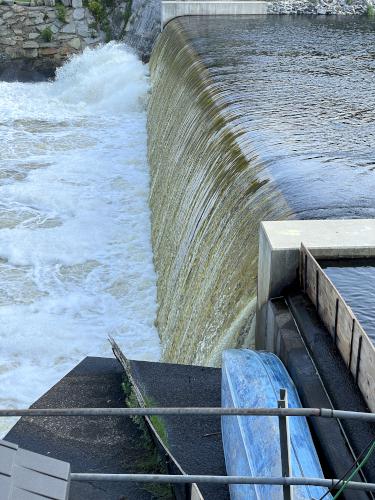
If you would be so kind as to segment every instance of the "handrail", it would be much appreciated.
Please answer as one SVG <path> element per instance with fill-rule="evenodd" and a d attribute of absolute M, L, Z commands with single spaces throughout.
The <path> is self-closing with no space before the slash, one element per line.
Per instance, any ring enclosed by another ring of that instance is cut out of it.
<path fill-rule="evenodd" d="M 77 416 L 86 417 L 125 416 L 147 416 L 151 415 L 180 416 L 283 416 L 317 417 L 361 420 L 371 422 L 375 422 L 375 413 L 360 412 L 318 408 L 242 408 L 198 407 L 152 407 L 148 408 L 54 408 L 42 409 L 38 408 L 24 409 L 0 409 L 0 417 L 46 417 Z"/>
<path fill-rule="evenodd" d="M 326 487 L 330 489 L 339 488 L 341 484 L 341 479 L 328 479 L 304 477 L 261 477 L 239 476 L 190 475 L 130 474 L 111 474 L 89 473 L 71 473 L 70 477 L 72 481 L 119 481 L 153 483 L 209 483 L 232 484 L 256 484 L 279 485 L 306 485 Z M 365 483 L 349 481 L 346 487 L 352 489 L 358 490 L 375 491 L 375 483 Z"/>

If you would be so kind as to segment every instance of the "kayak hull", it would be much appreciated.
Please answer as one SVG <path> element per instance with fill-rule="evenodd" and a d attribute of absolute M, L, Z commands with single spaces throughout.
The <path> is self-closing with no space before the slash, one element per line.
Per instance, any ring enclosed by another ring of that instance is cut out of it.
<path fill-rule="evenodd" d="M 252 351 L 246 349 L 227 350 L 223 353 L 222 376 L 222 406 L 244 408 L 257 407 L 276 408 L 280 394 L 280 388 L 287 389 L 289 407 L 301 407 L 297 391 L 282 362 L 272 353 Z M 278 417 L 262 416 L 237 416 L 233 417 L 223 416 L 222 421 L 222 430 L 225 458 L 228 475 L 241 475 L 269 477 L 282 477 Z M 289 417 L 292 475 L 296 477 L 305 477 L 324 478 L 323 474 L 306 419 L 302 417 Z M 283 498 L 282 487 L 271 485 L 230 485 L 231 500 L 267 500 Z M 327 492 L 326 488 L 310 486 L 293 486 L 294 499 L 318 499 Z M 327 495 L 325 499 L 332 499 L 331 495 Z"/>

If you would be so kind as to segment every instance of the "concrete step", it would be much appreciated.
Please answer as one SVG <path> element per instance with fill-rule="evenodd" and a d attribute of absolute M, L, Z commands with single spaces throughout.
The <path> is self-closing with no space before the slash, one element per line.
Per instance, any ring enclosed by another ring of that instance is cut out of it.
<path fill-rule="evenodd" d="M 130 418 L 112 417 L 27 417 L 20 420 L 7 435 L 6 439 L 28 450 L 71 463 L 71 472 L 132 473 L 144 472 L 144 464 L 149 462 L 150 451 L 142 445 L 144 439 L 142 433 Z M 62 379 L 34 404 L 31 408 L 105 407 L 124 407 L 124 394 L 122 390 L 123 370 L 120 364 L 113 359 L 88 357 Z M 147 491 L 144 486 L 135 483 L 95 482 L 72 482 L 69 500 L 149 500 L 157 498 L 152 491 Z"/>

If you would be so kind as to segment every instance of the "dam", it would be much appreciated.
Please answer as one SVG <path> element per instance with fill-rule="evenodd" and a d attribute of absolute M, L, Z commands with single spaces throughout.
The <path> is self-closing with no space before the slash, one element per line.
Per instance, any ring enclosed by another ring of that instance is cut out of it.
<path fill-rule="evenodd" d="M 375 135 L 373 81 L 375 67 L 371 49 L 374 26 L 373 19 L 364 18 L 243 16 L 239 17 L 181 17 L 168 23 L 158 40 L 150 62 L 152 86 L 148 123 L 151 178 L 151 207 L 153 219 L 153 243 L 158 282 L 158 325 L 166 360 L 198 364 L 218 365 L 222 348 L 254 345 L 254 327 L 252 319 L 255 309 L 258 239 L 260 220 L 348 218 L 373 218 L 375 205 L 373 141 Z"/>
<path fill-rule="evenodd" d="M 372 499 L 375 493 L 375 345 L 373 341 L 373 282 L 375 250 L 374 140 L 375 136 L 374 58 L 373 45 L 375 22 L 370 8 L 367 16 L 276 16 L 265 14 L 284 8 L 262 2 L 211 2 L 211 16 L 198 2 L 167 2 L 159 12 L 162 23 L 146 65 L 126 43 L 112 42 L 74 52 L 51 80 L 31 83 L 0 82 L 0 125 L 4 139 L 0 148 L 0 249 L 1 385 L 0 430 L 8 441 L 0 441 L 0 500 L 22 494 L 63 500 L 168 499 L 214 500 L 316 498 Z M 147 45 L 152 37 L 152 1 L 146 8 L 135 0 L 120 6 L 124 40 L 131 43 L 134 26 L 144 26 Z M 95 36 L 103 37 L 101 21 L 90 3 L 84 6 L 96 20 Z M 108 35 L 113 12 L 100 7 Z M 80 6 L 73 0 L 69 16 L 79 23 Z M 55 20 L 63 41 L 70 24 Z M 362 0 L 355 0 L 353 13 L 366 13 Z M 145 19 L 136 17 L 145 8 Z"/>

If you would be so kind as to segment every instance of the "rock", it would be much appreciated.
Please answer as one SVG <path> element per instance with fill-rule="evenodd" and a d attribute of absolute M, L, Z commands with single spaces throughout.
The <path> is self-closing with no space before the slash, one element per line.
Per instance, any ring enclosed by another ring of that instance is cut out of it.
<path fill-rule="evenodd" d="M 74 38 L 68 42 L 69 45 L 76 50 L 79 50 L 81 47 L 81 42 L 80 38 L 76 37 L 77 38 Z"/>
<path fill-rule="evenodd" d="M 91 33 L 93 30 L 89 28 L 87 23 L 85 22 L 80 22 L 76 24 L 76 33 L 82 37 L 88 37 L 92 34 Z"/>
<path fill-rule="evenodd" d="M 76 28 L 75 23 L 69 23 L 65 25 L 61 30 L 62 33 L 66 33 L 75 34 L 76 32 Z"/>
<path fill-rule="evenodd" d="M 39 45 L 36 41 L 28 41 L 24 42 L 23 45 L 22 45 L 24 49 L 36 49 L 40 46 Z"/>
<path fill-rule="evenodd" d="M 56 54 L 59 52 L 57 48 L 50 47 L 48 48 L 41 48 L 39 52 L 40 52 L 40 55 L 47 56 L 51 56 Z"/>
<path fill-rule="evenodd" d="M 37 33 L 31 32 L 33 33 L 29 33 L 28 37 L 30 40 L 34 40 L 40 36 L 39 33 Z"/>
<path fill-rule="evenodd" d="M 73 19 L 78 21 L 84 19 L 85 15 L 85 10 L 82 8 L 75 8 L 73 12 Z"/>
<path fill-rule="evenodd" d="M 82 8 L 83 4 L 82 0 L 72 0 L 72 7 L 76 9 L 78 8 Z"/>
<path fill-rule="evenodd" d="M 38 50 L 35 48 L 31 49 L 26 49 L 24 52 L 24 56 L 28 58 L 37 58 L 38 56 Z"/>
<path fill-rule="evenodd" d="M 16 45 L 17 42 L 16 41 L 14 38 L 1 38 L 0 43 L 0 44 L 9 46 L 13 46 Z"/>
<path fill-rule="evenodd" d="M 3 15 L 3 20 L 5 20 L 9 19 L 14 16 L 14 15 L 13 11 L 9 11 L 4 14 Z"/>

